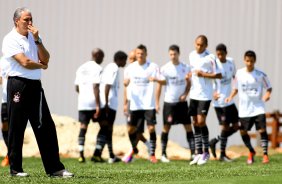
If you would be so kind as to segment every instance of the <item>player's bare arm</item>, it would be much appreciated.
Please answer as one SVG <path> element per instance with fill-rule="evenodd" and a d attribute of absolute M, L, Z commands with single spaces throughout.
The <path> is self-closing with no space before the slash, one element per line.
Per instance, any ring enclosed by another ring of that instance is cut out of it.
<path fill-rule="evenodd" d="M 36 62 L 32 60 L 25 56 L 25 54 L 21 53 L 17 54 L 12 57 L 22 66 L 27 69 L 47 69 L 48 67 L 48 65 L 45 65 L 41 63 Z"/>
<path fill-rule="evenodd" d="M 94 84 L 93 89 L 95 98 L 96 106 L 96 113 L 94 114 L 94 118 L 98 118 L 100 114 L 100 104 L 99 89 L 99 84 Z"/>
<path fill-rule="evenodd" d="M 233 90 L 230 95 L 230 96 L 225 99 L 225 102 L 228 103 L 237 95 L 238 91 L 238 89 L 233 89 Z"/>
<path fill-rule="evenodd" d="M 266 90 L 266 92 L 263 97 L 262 100 L 265 102 L 269 101 L 271 95 L 272 89 L 273 88 L 270 88 Z"/>
<path fill-rule="evenodd" d="M 196 70 L 195 72 L 198 77 L 202 77 L 214 79 L 221 79 L 222 78 L 222 74 L 220 73 L 210 73 L 204 72 L 200 70 Z"/>
<path fill-rule="evenodd" d="M 158 83 L 157 82 L 156 91 L 156 112 L 159 113 L 160 107 L 160 98 L 162 89 L 162 85 L 164 84 Z"/>

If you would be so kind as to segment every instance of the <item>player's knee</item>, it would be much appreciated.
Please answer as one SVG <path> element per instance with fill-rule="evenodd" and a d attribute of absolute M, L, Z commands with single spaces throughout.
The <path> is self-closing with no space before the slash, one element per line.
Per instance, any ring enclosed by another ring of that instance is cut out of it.
<path fill-rule="evenodd" d="M 131 134 L 132 134 L 136 131 L 136 127 L 132 126 L 128 126 L 127 130 L 128 128 L 128 133 Z"/>
<path fill-rule="evenodd" d="M 80 128 L 83 129 L 87 129 L 88 127 L 88 125 L 84 123 L 81 123 Z"/>
<path fill-rule="evenodd" d="M 148 126 L 148 130 L 150 134 L 151 133 L 155 132 L 155 126 L 150 126 L 152 125 Z"/>
<path fill-rule="evenodd" d="M 243 135 L 249 134 L 246 132 L 248 131 L 243 130 L 240 130 L 240 134 Z"/>

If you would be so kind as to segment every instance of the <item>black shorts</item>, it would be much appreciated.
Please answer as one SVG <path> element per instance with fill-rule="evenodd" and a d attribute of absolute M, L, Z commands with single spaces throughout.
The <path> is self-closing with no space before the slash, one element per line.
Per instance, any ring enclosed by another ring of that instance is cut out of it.
<path fill-rule="evenodd" d="M 238 111 L 235 105 L 236 104 L 233 104 L 226 107 L 215 107 L 216 114 L 220 125 L 229 125 L 231 122 L 231 124 L 235 123 L 234 124 L 239 122 Z"/>
<path fill-rule="evenodd" d="M 106 121 L 110 124 L 113 124 L 115 120 L 116 114 L 116 110 L 114 110 L 110 108 L 109 108 L 107 112 L 105 108 L 101 108 L 103 109 L 100 109 L 100 115 L 98 119 L 100 121 Z"/>
<path fill-rule="evenodd" d="M 164 102 L 163 115 L 163 123 L 166 124 L 170 125 L 181 124 L 191 124 L 191 120 L 189 115 L 188 112 L 188 105 L 186 101 L 184 102 L 170 103 Z"/>
<path fill-rule="evenodd" d="M 145 122 L 144 118 L 142 121 L 141 119 L 138 123 L 137 121 L 137 126 L 136 126 L 138 134 L 139 133 L 144 133 L 144 128 Z M 128 99 L 128 105 L 127 103 L 128 107 L 128 115 L 126 119 L 127 119 L 127 124 L 131 125 L 130 124 L 131 116 L 130 106 L 130 102 Z"/>
<path fill-rule="evenodd" d="M 98 119 L 94 118 L 93 116 L 96 112 L 96 110 L 80 110 L 79 113 L 79 121 L 80 123 L 88 125 L 91 119 L 93 122 L 98 122 Z"/>
<path fill-rule="evenodd" d="M 209 108 L 211 101 L 203 101 L 191 99 L 190 98 L 189 114 L 191 116 L 202 115 L 206 115 L 208 114 Z"/>
<path fill-rule="evenodd" d="M 8 122 L 8 116 L 7 107 L 7 103 L 2 103 L 1 108 L 1 122 L 3 123 L 4 122 Z"/>
<path fill-rule="evenodd" d="M 157 123 L 156 120 L 156 113 L 155 109 L 151 110 L 141 110 L 131 111 L 130 115 L 130 119 L 128 123 L 129 125 L 137 127 L 137 129 L 140 129 L 139 132 L 144 130 L 144 129 L 142 130 L 141 127 L 142 125 L 144 127 L 144 122 L 146 119 L 147 125 L 155 125 Z M 143 125 L 142 123 L 143 121 Z"/>
<path fill-rule="evenodd" d="M 256 129 L 257 130 L 262 129 L 266 129 L 266 118 L 265 114 L 261 114 L 259 115 L 251 117 L 241 118 L 240 117 L 241 129 L 242 130 L 248 131 L 251 130 L 252 127 L 255 123 Z"/>

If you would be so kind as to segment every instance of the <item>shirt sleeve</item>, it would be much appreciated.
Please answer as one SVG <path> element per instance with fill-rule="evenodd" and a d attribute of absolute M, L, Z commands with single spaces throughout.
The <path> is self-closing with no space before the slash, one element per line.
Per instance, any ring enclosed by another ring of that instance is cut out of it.
<path fill-rule="evenodd" d="M 24 53 L 24 47 L 19 44 L 16 40 L 9 37 L 5 37 L 3 41 L 2 50 L 3 54 L 5 58 L 9 58 L 15 55 L 20 53 Z"/>
<path fill-rule="evenodd" d="M 209 55 L 209 56 L 211 64 L 212 64 L 212 71 L 214 72 L 211 72 L 217 74 L 221 73 L 221 71 L 218 66 L 216 59 L 216 57 L 212 54 Z"/>

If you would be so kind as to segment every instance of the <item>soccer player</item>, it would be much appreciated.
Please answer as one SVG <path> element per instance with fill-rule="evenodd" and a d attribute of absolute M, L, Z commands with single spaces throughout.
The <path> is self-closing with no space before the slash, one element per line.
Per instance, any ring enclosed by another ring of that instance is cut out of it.
<path fill-rule="evenodd" d="M 99 91 L 100 75 L 102 71 L 102 67 L 100 65 L 102 62 L 104 57 L 104 53 L 101 49 L 97 48 L 92 51 L 92 60 L 87 62 L 83 64 L 77 69 L 76 73 L 75 84 L 76 90 L 78 93 L 78 108 L 79 114 L 80 130 L 78 138 L 78 142 L 80 155 L 78 161 L 81 163 L 85 162 L 84 152 L 85 136 L 87 131 L 88 125 L 91 119 L 97 123 L 100 112 L 100 104 Z M 106 134 L 107 130 L 106 125 L 101 125 L 101 129 L 99 133 Z"/>
<path fill-rule="evenodd" d="M 150 136 L 150 162 L 154 163 L 158 162 L 155 156 L 156 142 L 156 134 L 155 130 L 156 118 L 155 104 L 154 87 L 154 82 L 157 81 L 159 70 L 158 66 L 154 63 L 150 62 L 146 59 L 147 55 L 147 48 L 143 45 L 139 45 L 136 50 L 136 57 L 137 61 L 130 64 L 124 77 L 124 85 L 126 86 L 131 85 L 130 94 L 130 121 L 128 124 L 128 129 L 129 137 L 132 147 L 132 151 L 123 158 L 123 161 L 127 163 L 132 161 L 133 155 L 138 153 L 137 145 L 138 141 L 137 136 L 137 126 L 139 122 L 146 120 Z"/>
<path fill-rule="evenodd" d="M 232 88 L 232 82 L 235 77 L 236 69 L 234 62 L 232 58 L 227 57 L 227 47 L 223 44 L 219 44 L 216 48 L 216 54 L 217 58 L 216 60 L 216 64 L 221 72 L 223 78 L 219 79 L 216 79 L 214 83 L 214 96 L 213 105 L 215 109 L 219 123 L 221 127 L 221 133 L 210 141 L 210 146 L 212 154 L 216 159 L 216 145 L 219 140 L 220 142 L 220 155 L 219 160 L 228 162 L 233 161 L 226 155 L 226 151 L 227 140 L 229 136 L 236 132 L 239 128 L 238 119 L 239 121 L 238 111 L 233 101 L 226 103 L 225 100 L 231 94 Z"/>
<path fill-rule="evenodd" d="M 1 58 L 0 61 L 0 74 L 1 72 L 0 78 L 0 82 L 2 85 L 2 95 L 1 114 L 1 118 L 2 126 L 1 128 L 2 132 L 2 136 L 4 140 L 4 142 L 8 150 L 8 121 L 7 102 L 7 84 L 8 76 L 6 70 L 7 64 L 6 60 L 3 59 L 5 58 Z M 3 160 L 2 159 L 1 165 L 2 167 L 9 166 L 9 162 L 8 153 L 7 154 Z"/>
<path fill-rule="evenodd" d="M 190 117 L 188 113 L 188 105 L 186 99 L 190 89 L 190 78 L 189 80 L 190 67 L 186 64 L 179 61 L 180 50 L 177 45 L 171 45 L 169 48 L 170 61 L 161 67 L 161 76 L 159 84 L 158 82 L 156 93 L 157 93 L 156 100 L 156 107 L 157 113 L 159 110 L 159 103 L 162 87 L 164 84 L 165 88 L 163 112 L 163 121 L 164 125 L 162 131 L 161 138 L 162 150 L 162 154 L 161 161 L 165 163 L 170 162 L 170 161 L 167 157 L 166 149 L 167 145 L 169 132 L 172 125 L 179 124 L 183 124 L 186 132 L 187 141 L 191 150 L 191 157 L 195 152 L 195 146 L 194 137 L 191 125 L 191 121 Z"/>
<path fill-rule="evenodd" d="M 130 113 L 129 109 L 130 103 L 130 84 L 126 87 L 124 87 L 124 113 L 126 117 L 128 124 L 130 121 Z M 144 132 L 144 121 L 142 121 L 138 123 L 137 128 L 137 139 L 143 142 L 146 146 L 149 152 L 150 148 L 150 144 L 149 141 L 145 138 L 143 134 Z M 129 63 L 132 63 L 136 61 L 136 53 L 135 49 L 129 53 L 128 58 Z M 124 73 L 127 73 L 128 66 L 127 68 L 126 66 Z M 129 151 L 132 152 L 132 150 Z"/>
<path fill-rule="evenodd" d="M 197 154 L 194 158 L 190 163 L 190 165 L 198 164 L 199 165 L 206 164 L 210 157 L 209 152 L 209 133 L 208 128 L 206 124 L 206 118 L 213 95 L 213 79 L 217 78 L 221 78 L 221 73 L 217 71 L 217 69 L 214 56 L 209 54 L 209 53 L 206 49 L 208 45 L 208 38 L 204 35 L 199 35 L 195 41 L 195 50 L 190 53 L 189 57 L 192 74 L 192 83 L 190 91 L 190 101 L 189 112 L 193 119 L 195 143 Z M 204 144 L 204 150 L 202 149 Z"/>
<path fill-rule="evenodd" d="M 106 135 L 106 143 L 103 136 L 101 137 L 97 136 L 96 149 L 94 153 L 95 158 L 101 158 L 102 150 L 107 142 L 109 153 L 109 158 L 108 163 L 113 163 L 121 161 L 119 158 L 114 155 L 113 150 L 112 142 L 113 126 L 115 119 L 118 106 L 118 94 L 120 77 L 119 72 L 119 67 L 124 67 L 126 63 L 127 58 L 127 54 L 121 51 L 117 51 L 114 56 L 114 62 L 108 64 L 104 69 L 101 76 L 100 87 L 100 94 L 101 112 L 99 120 L 101 123 L 107 125 L 107 129 L 108 131 Z"/>
<path fill-rule="evenodd" d="M 241 124 L 241 128 L 240 132 L 244 143 L 250 152 L 247 160 L 247 164 L 254 164 L 254 157 L 256 153 L 254 149 L 251 144 L 250 138 L 248 134 L 254 124 L 259 132 L 261 136 L 261 145 L 263 149 L 263 158 L 262 163 L 269 163 L 268 150 L 268 137 L 266 129 L 265 103 L 270 99 L 272 88 L 268 78 L 266 74 L 256 68 L 255 69 L 256 55 L 254 51 L 249 50 L 245 52 L 244 57 L 244 62 L 246 67 L 239 69 L 236 73 L 236 83 L 235 88 L 230 95 L 226 100 L 228 104 L 238 92 L 239 96 L 239 119 Z M 263 94 L 263 88 L 267 89 L 266 90 L 265 94 Z"/>

